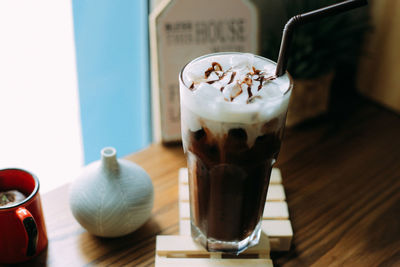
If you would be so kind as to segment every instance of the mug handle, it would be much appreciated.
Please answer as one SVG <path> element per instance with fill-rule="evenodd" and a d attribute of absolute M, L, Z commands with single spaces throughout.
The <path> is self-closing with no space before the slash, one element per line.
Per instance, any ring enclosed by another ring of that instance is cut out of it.
<path fill-rule="evenodd" d="M 27 245 L 27 249 L 26 254 L 27 257 L 33 256 L 36 252 L 37 245 L 38 239 L 38 232 L 36 223 L 32 215 L 28 210 L 23 207 L 19 207 L 15 212 L 18 218 L 21 222 L 24 227 L 25 231 L 25 237 Z"/>

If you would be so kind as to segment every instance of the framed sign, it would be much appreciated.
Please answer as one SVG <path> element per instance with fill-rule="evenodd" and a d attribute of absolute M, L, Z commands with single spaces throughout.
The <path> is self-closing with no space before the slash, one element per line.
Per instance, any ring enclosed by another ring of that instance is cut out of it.
<path fill-rule="evenodd" d="M 152 98 L 153 130 L 154 140 L 166 143 L 181 141 L 180 126 L 179 88 L 178 77 L 180 71 L 186 63 L 195 58 L 205 54 L 224 51 L 232 51 L 258 53 L 258 15 L 255 7 L 252 2 L 245 0 L 165 0 L 158 4 L 150 15 L 150 34 Z"/>

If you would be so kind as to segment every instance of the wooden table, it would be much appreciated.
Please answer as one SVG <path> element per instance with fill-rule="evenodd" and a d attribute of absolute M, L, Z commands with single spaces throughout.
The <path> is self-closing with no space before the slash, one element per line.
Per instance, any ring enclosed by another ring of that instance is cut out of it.
<path fill-rule="evenodd" d="M 346 111 L 288 131 L 286 133 L 278 164 L 282 171 L 294 234 L 293 245 L 289 252 L 271 254 L 276 266 L 400 266 L 400 124 L 400 117 L 363 99 Z M 74 219 L 69 209 L 68 198 L 68 184 L 42 196 L 49 239 L 49 249 L 28 265 L 47 266 L 103 266 L 107 265 L 154 266 L 155 236 L 165 234 L 178 234 L 178 169 L 185 166 L 185 160 L 180 146 L 166 147 L 156 144 L 127 158 L 145 167 L 152 178 L 155 189 L 155 200 L 152 218 L 135 233 L 121 238 L 111 239 L 97 238 L 87 233 Z"/>

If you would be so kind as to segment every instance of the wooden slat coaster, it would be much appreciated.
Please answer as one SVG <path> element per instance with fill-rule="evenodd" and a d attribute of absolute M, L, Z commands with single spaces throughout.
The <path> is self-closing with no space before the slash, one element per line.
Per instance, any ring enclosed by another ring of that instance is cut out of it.
<path fill-rule="evenodd" d="M 290 247 L 293 234 L 291 224 L 289 220 L 263 220 L 261 227 L 262 231 L 268 235 L 270 243 L 271 251 L 287 251 Z M 190 225 L 190 220 L 180 220 L 180 235 L 185 235 L 190 236 L 191 232 Z"/>
<path fill-rule="evenodd" d="M 282 184 L 281 171 L 274 167 L 271 174 L 270 184 L 261 225 L 262 232 L 259 244 L 245 251 L 237 257 L 233 257 L 222 253 L 211 253 L 207 251 L 200 245 L 193 241 L 190 235 L 190 211 L 189 200 L 188 177 L 187 168 L 182 168 L 179 172 L 179 206 L 180 236 L 157 236 L 156 253 L 156 267 L 170 267 L 190 266 L 195 267 L 248 266 L 252 266 L 256 267 L 261 266 L 273 266 L 272 262 L 269 257 L 270 250 L 277 251 L 284 251 L 289 250 L 293 234 L 292 227 L 289 218 L 288 206 L 285 200 L 286 198 Z"/>
<path fill-rule="evenodd" d="M 198 266 L 211 267 L 230 266 L 234 267 L 247 266 L 259 267 L 257 266 L 269 267 L 273 266 L 272 262 L 269 257 L 269 241 L 266 235 L 261 236 L 259 244 L 256 246 L 248 249 L 238 256 L 234 257 L 230 255 L 216 252 L 212 253 L 209 252 L 200 245 L 193 241 L 190 235 L 172 236 L 157 236 L 156 245 L 156 252 L 155 267 L 162 267 L 171 266 L 176 267 Z"/>

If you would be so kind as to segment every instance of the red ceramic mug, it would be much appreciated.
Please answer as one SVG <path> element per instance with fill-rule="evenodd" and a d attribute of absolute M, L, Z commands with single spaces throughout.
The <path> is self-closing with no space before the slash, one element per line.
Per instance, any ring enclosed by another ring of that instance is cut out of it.
<path fill-rule="evenodd" d="M 4 169 L 0 171 L 0 192 L 12 190 L 17 190 L 24 194 L 27 198 L 22 201 L 6 207 L 0 206 L 0 263 L 16 263 L 25 261 L 34 257 L 46 248 L 48 242 L 45 224 L 41 204 L 39 192 L 39 181 L 35 176 L 26 171 L 19 169 Z"/>

